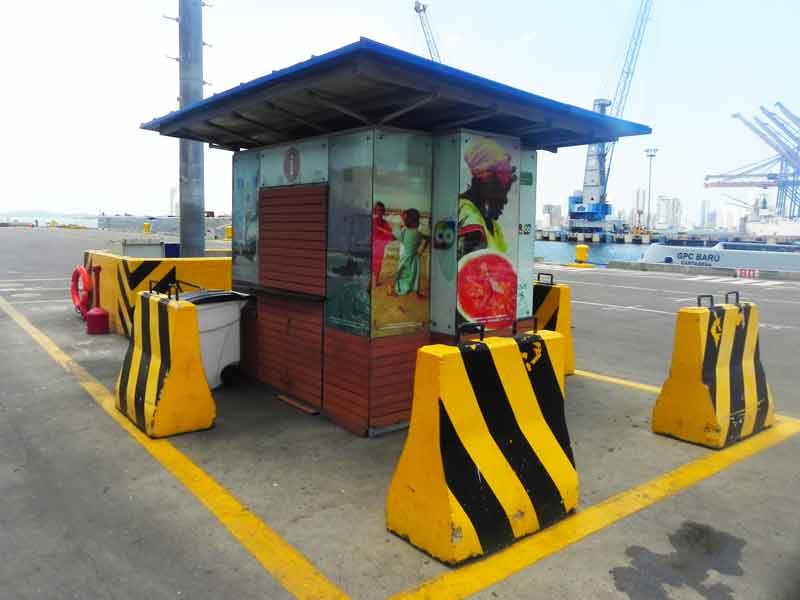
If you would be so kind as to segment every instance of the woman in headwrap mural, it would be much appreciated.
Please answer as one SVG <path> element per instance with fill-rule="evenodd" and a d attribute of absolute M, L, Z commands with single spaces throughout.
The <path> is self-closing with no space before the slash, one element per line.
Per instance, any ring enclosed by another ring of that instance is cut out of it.
<path fill-rule="evenodd" d="M 482 322 L 495 329 L 510 326 L 516 315 L 517 280 L 514 263 L 515 251 L 509 247 L 499 220 L 508 202 L 508 194 L 517 178 L 516 167 L 512 165 L 512 158 L 508 151 L 492 138 L 475 137 L 463 156 L 471 176 L 470 186 L 459 196 L 458 227 L 458 283 L 459 321 Z"/>
<path fill-rule="evenodd" d="M 516 167 L 511 165 L 511 155 L 495 141 L 489 138 L 477 138 L 465 153 L 464 158 L 472 177 L 470 186 L 460 196 L 459 205 L 458 240 L 458 258 L 474 250 L 489 249 L 505 254 L 509 251 L 501 227 L 498 221 L 508 200 L 507 195 L 516 178 Z"/>

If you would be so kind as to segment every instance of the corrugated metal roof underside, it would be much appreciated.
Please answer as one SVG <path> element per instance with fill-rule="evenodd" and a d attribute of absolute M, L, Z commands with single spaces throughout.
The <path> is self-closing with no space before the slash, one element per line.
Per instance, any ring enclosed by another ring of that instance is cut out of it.
<path fill-rule="evenodd" d="M 363 38 L 353 44 L 241 85 L 141 126 L 168 136 L 198 140 L 232 150 L 258 147 L 370 125 L 383 125 L 432 132 L 453 130 L 461 127 L 520 137 L 525 146 L 554 151 L 560 147 L 614 141 L 623 136 L 649 134 L 651 129 L 643 125 L 603 116 L 594 112 L 524 92 Z"/>

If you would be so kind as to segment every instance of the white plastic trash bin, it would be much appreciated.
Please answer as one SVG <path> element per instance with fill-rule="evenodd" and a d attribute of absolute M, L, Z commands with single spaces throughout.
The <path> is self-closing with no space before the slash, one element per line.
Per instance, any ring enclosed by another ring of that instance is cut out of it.
<path fill-rule="evenodd" d="M 214 389 L 222 385 L 221 374 L 225 367 L 240 363 L 240 325 L 241 311 L 249 299 L 248 295 L 233 291 L 213 290 L 202 290 L 181 295 L 181 299 L 196 304 L 203 365 L 210 389 Z"/>

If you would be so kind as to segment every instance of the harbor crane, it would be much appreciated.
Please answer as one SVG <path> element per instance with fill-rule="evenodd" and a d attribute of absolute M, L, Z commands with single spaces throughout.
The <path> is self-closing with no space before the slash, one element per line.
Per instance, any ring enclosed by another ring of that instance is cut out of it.
<path fill-rule="evenodd" d="M 414 11 L 418 14 L 425 37 L 431 60 L 438 63 L 442 62 L 435 39 L 434 35 L 427 12 L 428 5 L 417 0 L 414 5 Z"/>
<path fill-rule="evenodd" d="M 601 221 L 611 212 L 611 207 L 606 201 L 607 185 L 611 170 L 615 142 L 589 144 L 585 166 L 582 196 L 577 195 L 570 197 L 570 219 Z M 593 109 L 597 112 L 619 118 L 623 116 L 648 23 L 652 11 L 654 0 L 641 0 L 636 16 L 631 37 L 628 44 L 623 64 L 612 100 L 604 99 L 595 99 Z M 580 228 L 586 228 L 581 223 Z"/>
<path fill-rule="evenodd" d="M 777 188 L 776 214 L 789 219 L 800 220 L 800 119 L 779 101 L 775 105 L 781 115 L 761 105 L 760 110 L 769 122 L 756 116 L 751 120 L 736 112 L 733 117 L 740 121 L 755 134 L 777 154 L 766 159 L 725 173 L 705 176 L 705 188 Z"/>

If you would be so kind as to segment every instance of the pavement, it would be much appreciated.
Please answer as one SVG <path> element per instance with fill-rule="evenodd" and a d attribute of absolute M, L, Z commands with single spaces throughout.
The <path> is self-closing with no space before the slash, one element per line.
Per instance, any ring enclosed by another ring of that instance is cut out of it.
<path fill-rule="evenodd" d="M 384 529 L 384 496 L 406 435 L 402 431 L 371 439 L 356 438 L 320 416 L 308 416 L 275 399 L 269 389 L 247 382 L 215 391 L 219 418 L 214 429 L 155 442 L 136 434 L 107 404 L 127 343 L 117 335 L 87 337 L 69 302 L 68 277 L 85 249 L 102 247 L 120 235 L 102 231 L 0 229 L 0 334 L 5 343 L 0 374 L 0 598 L 389 598 L 711 599 L 799 599 L 800 526 L 796 506 L 800 483 L 796 460 L 800 447 L 800 426 L 791 420 L 719 453 L 650 433 L 648 424 L 656 390 L 664 380 L 671 356 L 675 312 L 701 294 L 737 290 L 760 306 L 762 357 L 780 415 L 800 418 L 800 398 L 792 369 L 798 349 L 800 286 L 793 282 L 751 282 L 663 273 L 573 269 L 536 265 L 572 287 L 574 334 L 578 368 L 591 373 L 567 378 L 566 413 L 580 478 L 580 509 L 574 516 L 491 557 L 456 568 L 445 567 Z M 639 387 L 603 381 L 592 372 L 650 385 Z"/>

